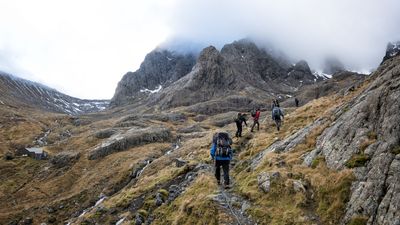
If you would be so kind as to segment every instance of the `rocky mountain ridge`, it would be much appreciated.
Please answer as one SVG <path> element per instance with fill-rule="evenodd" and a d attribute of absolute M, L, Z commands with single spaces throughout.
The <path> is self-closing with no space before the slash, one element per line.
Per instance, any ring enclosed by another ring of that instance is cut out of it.
<path fill-rule="evenodd" d="M 109 104 L 109 100 L 83 100 L 66 95 L 56 90 L 43 85 L 20 78 L 4 73 L 0 72 L 0 85 L 1 89 L 0 96 L 0 105 L 7 105 L 17 107 L 22 105 L 35 108 L 39 108 L 45 111 L 63 113 L 72 115 L 76 115 L 101 111 L 107 108 Z"/>
<path fill-rule="evenodd" d="M 219 51 L 212 46 L 203 49 L 192 68 L 186 67 L 186 74 L 182 73 L 178 76 L 171 76 L 169 72 L 178 69 L 172 66 L 171 70 L 155 71 L 155 69 L 146 69 L 148 65 L 154 66 L 159 64 L 157 60 L 151 57 L 154 53 L 150 53 L 143 63 L 140 69 L 134 73 L 128 73 L 121 81 L 117 89 L 116 94 L 112 101 L 113 106 L 124 102 L 115 99 L 124 99 L 131 98 L 134 102 L 142 101 L 149 106 L 158 106 L 163 109 L 192 105 L 196 103 L 202 102 L 209 107 L 216 102 L 222 103 L 228 101 L 232 107 L 240 107 L 242 100 L 238 100 L 239 96 L 249 102 L 253 102 L 250 106 L 255 107 L 260 105 L 260 101 L 277 98 L 279 96 L 285 98 L 297 91 L 299 87 L 320 81 L 325 78 L 313 74 L 305 60 L 292 65 L 283 59 L 275 58 L 252 42 L 248 40 L 240 40 L 226 45 Z M 162 86 L 163 82 L 152 78 L 153 76 L 170 77 L 169 82 Z M 152 86 L 139 86 L 145 82 L 138 79 L 153 83 Z M 140 92 L 145 88 L 149 89 L 146 93 Z M 165 50 L 162 55 L 172 54 Z M 160 63 L 170 63 L 164 60 Z M 144 71 L 153 71 L 148 73 Z"/>

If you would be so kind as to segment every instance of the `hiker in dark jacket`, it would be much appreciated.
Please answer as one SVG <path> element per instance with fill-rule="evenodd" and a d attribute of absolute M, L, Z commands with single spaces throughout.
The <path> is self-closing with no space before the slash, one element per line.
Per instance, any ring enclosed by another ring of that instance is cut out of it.
<path fill-rule="evenodd" d="M 272 99 L 271 110 L 275 107 L 280 107 L 279 104 L 278 100 L 276 99 L 274 99 L 273 101 Z"/>
<path fill-rule="evenodd" d="M 234 136 L 239 137 L 243 136 L 242 135 L 242 124 L 244 123 L 246 126 L 247 127 L 246 119 L 244 114 L 240 113 L 238 113 L 237 118 L 236 117 L 235 121 L 237 128 L 236 135 Z"/>
<path fill-rule="evenodd" d="M 299 101 L 296 97 L 295 99 L 295 103 L 296 107 L 299 107 Z"/>
<path fill-rule="evenodd" d="M 273 119 L 277 127 L 278 132 L 279 131 L 282 123 L 283 118 L 284 120 L 284 115 L 282 110 L 278 107 L 274 107 L 272 111 L 272 121 Z"/>
<path fill-rule="evenodd" d="M 221 167 L 222 167 L 224 174 L 224 186 L 225 188 L 229 188 L 229 167 L 230 161 L 232 158 L 232 151 L 231 147 L 232 141 L 228 133 L 222 132 L 220 132 L 213 135 L 212 146 L 210 152 L 210 154 L 213 160 L 215 160 L 215 176 L 217 180 L 218 184 L 220 184 L 221 171 Z"/>
<path fill-rule="evenodd" d="M 253 124 L 252 126 L 251 131 L 252 133 L 256 124 L 257 126 L 257 130 L 259 130 L 259 122 L 260 114 L 260 110 L 258 107 L 254 114 L 252 114 L 253 120 Z"/>

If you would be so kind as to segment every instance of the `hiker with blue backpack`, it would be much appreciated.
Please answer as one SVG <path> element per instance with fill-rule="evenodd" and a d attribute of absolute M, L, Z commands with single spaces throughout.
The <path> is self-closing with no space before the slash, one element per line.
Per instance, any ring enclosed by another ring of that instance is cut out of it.
<path fill-rule="evenodd" d="M 272 121 L 273 119 L 277 127 L 278 132 L 279 131 L 283 120 L 284 119 L 284 115 L 282 110 L 278 106 L 274 106 L 272 110 Z"/>
<path fill-rule="evenodd" d="M 230 160 L 232 160 L 232 156 L 233 154 L 231 146 L 232 142 L 232 139 L 230 138 L 228 133 L 224 132 L 219 132 L 213 135 L 212 146 L 210 152 L 210 154 L 212 158 L 215 162 L 215 176 L 219 186 L 221 183 L 221 166 L 224 173 L 224 188 L 228 189 L 229 187 L 230 182 L 229 177 L 229 170 Z"/>

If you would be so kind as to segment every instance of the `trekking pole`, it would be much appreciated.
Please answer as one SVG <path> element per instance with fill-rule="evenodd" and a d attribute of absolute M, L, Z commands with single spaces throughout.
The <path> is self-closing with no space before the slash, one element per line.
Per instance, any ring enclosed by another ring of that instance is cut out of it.
<path fill-rule="evenodd" d="M 266 121 L 267 117 L 266 115 L 264 119 L 262 122 L 263 123 Z"/>

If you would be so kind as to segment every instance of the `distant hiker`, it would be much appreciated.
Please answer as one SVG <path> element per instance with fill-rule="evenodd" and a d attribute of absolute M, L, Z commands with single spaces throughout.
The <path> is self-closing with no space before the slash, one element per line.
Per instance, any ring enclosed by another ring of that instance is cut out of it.
<path fill-rule="evenodd" d="M 260 108 L 256 108 L 258 109 L 254 112 L 253 111 L 251 115 L 253 118 L 253 124 L 251 128 L 251 132 L 253 132 L 255 125 L 257 125 L 257 130 L 259 130 L 259 121 L 258 123 L 260 116 Z"/>
<path fill-rule="evenodd" d="M 243 136 L 242 135 L 242 124 L 244 123 L 246 126 L 247 127 L 246 119 L 244 114 L 240 113 L 238 113 L 237 118 L 236 117 L 235 121 L 237 128 L 236 135 L 234 136 L 239 137 Z"/>
<path fill-rule="evenodd" d="M 283 118 L 284 120 L 284 115 L 282 111 L 279 107 L 274 107 L 272 111 L 272 121 L 273 119 L 277 127 L 278 132 L 279 131 L 282 123 Z"/>
<path fill-rule="evenodd" d="M 272 102 L 271 106 L 271 110 L 275 107 L 280 107 L 279 104 L 278 100 L 276 99 L 275 98 Z"/>
<path fill-rule="evenodd" d="M 299 101 L 296 97 L 295 99 L 295 103 L 296 107 L 299 107 Z"/>
<path fill-rule="evenodd" d="M 228 133 L 224 132 L 220 132 L 213 135 L 212 146 L 210 152 L 210 154 L 213 160 L 215 160 L 215 176 L 217 180 L 218 184 L 220 184 L 221 171 L 220 167 L 222 167 L 224 174 L 224 186 L 225 188 L 229 188 L 229 167 L 230 161 L 232 158 L 232 148 L 231 150 L 232 139 L 230 138 Z"/>

